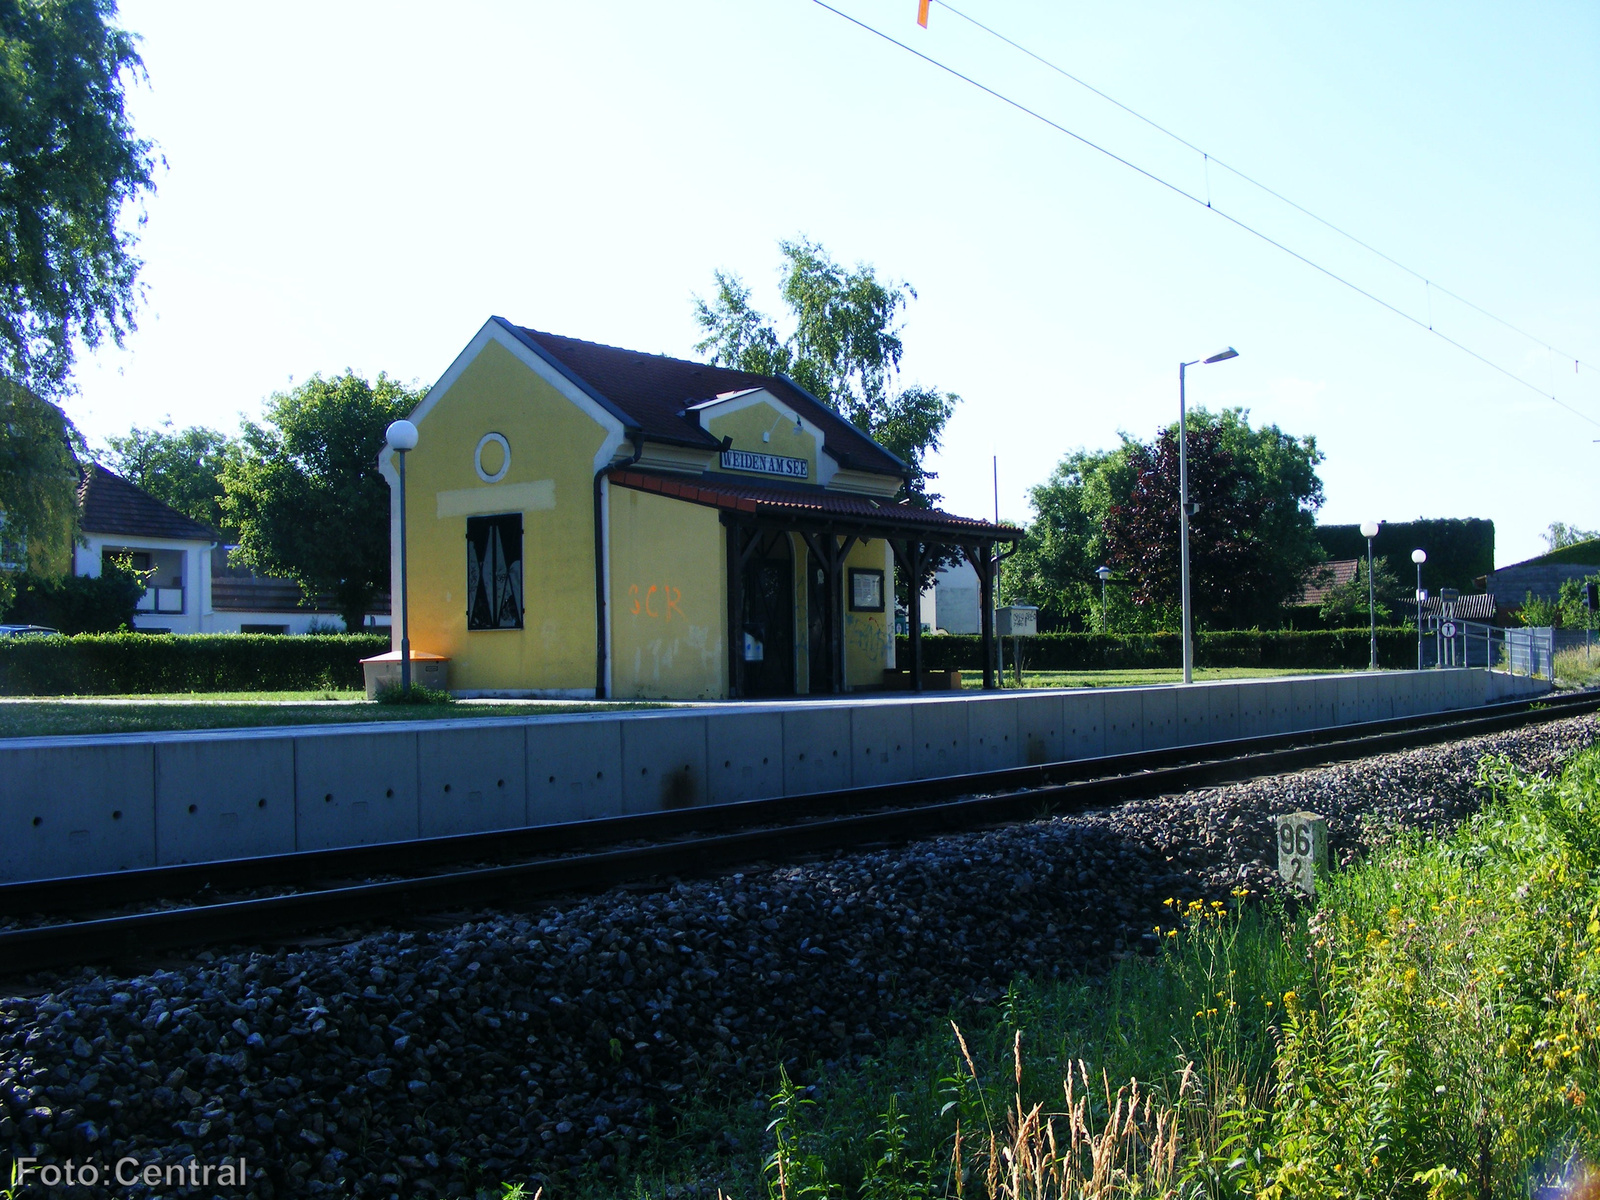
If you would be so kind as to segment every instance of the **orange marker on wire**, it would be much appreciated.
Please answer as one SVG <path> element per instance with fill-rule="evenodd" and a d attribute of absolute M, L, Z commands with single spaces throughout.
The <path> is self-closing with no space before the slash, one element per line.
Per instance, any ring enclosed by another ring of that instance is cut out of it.
<path fill-rule="evenodd" d="M 917 21 L 920 26 L 925 29 L 928 27 L 930 0 L 918 0 Z"/>

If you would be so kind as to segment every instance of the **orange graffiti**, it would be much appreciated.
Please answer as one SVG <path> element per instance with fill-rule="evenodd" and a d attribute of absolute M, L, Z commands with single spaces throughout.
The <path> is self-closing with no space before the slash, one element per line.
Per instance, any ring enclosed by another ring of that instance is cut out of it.
<path fill-rule="evenodd" d="M 649 617 L 670 621 L 674 613 L 687 623 L 687 616 L 682 607 L 682 590 L 668 583 L 649 584 L 642 592 L 639 584 L 630 585 L 627 594 L 631 599 L 630 610 L 633 615 L 643 614 Z M 658 609 L 655 605 L 656 598 L 664 601 L 664 608 Z"/>

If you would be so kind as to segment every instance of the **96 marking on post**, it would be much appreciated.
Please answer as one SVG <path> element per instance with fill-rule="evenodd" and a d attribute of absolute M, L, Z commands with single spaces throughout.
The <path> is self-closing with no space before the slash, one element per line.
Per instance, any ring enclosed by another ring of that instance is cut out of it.
<path fill-rule="evenodd" d="M 1326 870 L 1329 864 L 1327 822 L 1317 814 L 1308 812 L 1299 812 L 1274 817 L 1280 877 L 1309 896 L 1315 894 L 1315 876 L 1318 869 Z"/>

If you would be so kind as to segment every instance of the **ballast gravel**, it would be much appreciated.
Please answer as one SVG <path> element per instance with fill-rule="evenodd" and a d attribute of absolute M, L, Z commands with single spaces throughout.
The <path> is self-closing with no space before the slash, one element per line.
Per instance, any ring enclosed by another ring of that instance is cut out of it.
<path fill-rule="evenodd" d="M 1308 809 L 1328 817 L 1335 853 L 1347 861 L 1384 827 L 1448 825 L 1476 807 L 1472 781 L 1481 755 L 1501 751 L 1526 768 L 1546 772 L 1600 737 L 1600 720 L 1584 716 L 1508 733 L 1121 806 L 711 878 L 581 897 L 525 913 L 490 913 L 442 930 L 371 930 L 344 944 L 297 950 L 244 948 L 125 978 L 98 973 L 44 980 L 41 995 L 0 995 L 0 1140 L 41 1162 L 170 1164 L 246 1160 L 248 1189 L 202 1188 L 191 1194 L 274 1196 L 456 1196 L 498 1179 L 540 1179 L 586 1165 L 620 1168 L 684 1096 L 706 1089 L 730 1098 L 761 1095 L 780 1060 L 800 1071 L 847 1059 L 957 1003 L 994 998 L 1014 976 L 1090 971 L 1142 946 L 1169 898 L 1224 898 L 1237 887 L 1275 888 L 1270 815 Z M 174 1194 L 136 1184 L 119 1195 Z"/>

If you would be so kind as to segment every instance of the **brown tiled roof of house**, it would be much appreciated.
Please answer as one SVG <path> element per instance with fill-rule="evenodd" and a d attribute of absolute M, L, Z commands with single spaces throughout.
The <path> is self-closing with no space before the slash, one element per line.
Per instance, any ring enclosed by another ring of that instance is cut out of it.
<path fill-rule="evenodd" d="M 1355 578 L 1360 560 L 1356 559 L 1327 560 L 1309 568 L 1302 577 L 1302 589 L 1298 597 L 1290 601 L 1291 606 L 1320 606 L 1335 588 L 1348 583 Z"/>
<path fill-rule="evenodd" d="M 78 493 L 81 516 L 80 526 L 84 532 L 135 538 L 153 538 L 218 541 L 220 535 L 210 527 L 177 511 L 123 478 L 96 463 L 91 463 L 84 472 Z"/>
<path fill-rule="evenodd" d="M 648 438 L 711 449 L 718 443 L 688 409 L 694 405 L 728 393 L 762 387 L 823 431 L 825 450 L 844 468 L 903 476 L 907 466 L 844 418 L 786 377 L 765 375 L 619 348 L 516 326 L 496 318 L 516 336 L 583 386 L 616 415 Z"/>
<path fill-rule="evenodd" d="M 656 493 L 691 503 L 754 515 L 807 520 L 817 523 L 860 524 L 869 527 L 890 527 L 935 538 L 941 533 L 947 536 L 1013 541 L 1023 536 L 1020 529 L 951 514 L 935 509 L 917 508 L 890 500 L 813 488 L 784 488 L 752 483 L 737 483 L 698 477 L 671 476 L 627 468 L 616 468 L 607 477 L 618 486 Z"/>

